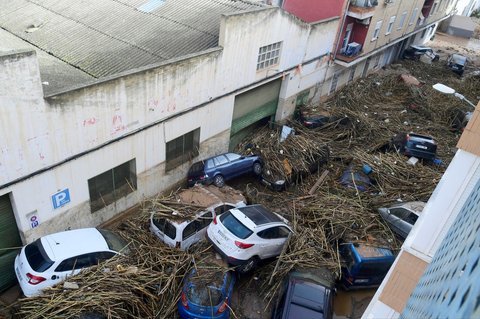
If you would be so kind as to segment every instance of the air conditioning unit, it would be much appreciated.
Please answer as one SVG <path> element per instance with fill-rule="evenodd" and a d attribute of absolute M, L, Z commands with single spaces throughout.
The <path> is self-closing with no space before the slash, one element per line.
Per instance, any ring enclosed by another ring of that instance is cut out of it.
<path fill-rule="evenodd" d="M 357 0 L 353 3 L 355 6 L 362 7 L 370 7 L 374 6 L 373 2 L 377 2 L 378 4 L 377 0 Z"/>
<path fill-rule="evenodd" d="M 368 18 L 364 19 L 357 19 L 356 22 L 357 22 L 364 25 L 368 25 L 370 24 L 371 18 Z"/>
<path fill-rule="evenodd" d="M 361 44 L 354 42 L 352 42 L 348 44 L 345 50 L 345 55 L 348 56 L 354 56 L 360 53 L 361 48 Z"/>

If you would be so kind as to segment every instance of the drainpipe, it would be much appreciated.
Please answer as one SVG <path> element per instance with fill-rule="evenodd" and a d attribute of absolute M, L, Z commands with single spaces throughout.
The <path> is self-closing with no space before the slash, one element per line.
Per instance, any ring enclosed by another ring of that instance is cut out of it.
<path fill-rule="evenodd" d="M 340 32 L 338 32 L 334 51 L 333 60 L 335 60 L 338 50 L 341 36 L 344 28 L 347 14 L 349 6 L 350 6 L 351 0 L 348 0 L 347 2 L 347 6 L 345 7 L 342 22 Z"/>

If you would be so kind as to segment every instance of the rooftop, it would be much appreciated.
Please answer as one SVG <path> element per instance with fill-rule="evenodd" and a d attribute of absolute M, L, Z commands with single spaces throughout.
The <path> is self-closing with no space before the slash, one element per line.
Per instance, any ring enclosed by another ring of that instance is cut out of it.
<path fill-rule="evenodd" d="M 74 85 L 79 85 L 116 74 L 202 51 L 217 46 L 218 41 L 221 15 L 261 8 L 263 6 L 243 0 L 90 0 L 79 1 L 67 0 L 62 1 L 48 0 L 19 0 L 12 2 L 0 2 L 0 51 L 35 48 L 39 59 L 42 82 L 49 82 L 44 87 L 46 95 L 67 89 Z M 59 73 L 62 79 L 58 80 Z"/>

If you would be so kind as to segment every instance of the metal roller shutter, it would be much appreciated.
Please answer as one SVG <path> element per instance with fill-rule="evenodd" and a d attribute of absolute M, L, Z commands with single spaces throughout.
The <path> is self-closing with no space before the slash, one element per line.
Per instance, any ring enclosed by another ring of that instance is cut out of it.
<path fill-rule="evenodd" d="M 14 215 L 8 195 L 4 195 L 0 197 L 0 290 L 1 292 L 15 283 L 14 262 L 15 257 L 19 250 L 10 248 L 22 247 L 22 243 L 18 231 Z"/>

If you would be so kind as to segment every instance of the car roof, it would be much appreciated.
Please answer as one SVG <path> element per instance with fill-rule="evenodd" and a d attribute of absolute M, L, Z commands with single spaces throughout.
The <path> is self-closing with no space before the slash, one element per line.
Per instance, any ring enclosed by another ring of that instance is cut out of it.
<path fill-rule="evenodd" d="M 357 254 L 362 258 L 376 258 L 389 257 L 393 256 L 393 252 L 389 249 L 387 248 L 372 246 L 363 244 L 355 244 L 353 246 Z"/>
<path fill-rule="evenodd" d="M 300 280 L 294 277 L 289 279 L 289 283 L 291 291 L 289 296 L 288 305 L 288 310 L 284 317 L 285 318 L 294 318 L 305 317 L 318 319 L 326 317 L 325 310 L 325 306 L 326 292 L 325 287 L 308 281 Z"/>
<path fill-rule="evenodd" d="M 467 60 L 467 57 L 464 56 L 459 54 L 452 54 L 451 57 L 454 62 L 460 64 L 465 64 Z"/>
<path fill-rule="evenodd" d="M 418 215 L 420 215 L 424 208 L 426 204 L 425 202 L 419 201 L 413 201 L 411 202 L 406 202 L 393 204 L 390 208 L 402 207 L 407 209 L 413 212 Z"/>
<path fill-rule="evenodd" d="M 41 242 L 45 251 L 52 261 L 63 260 L 75 256 L 98 251 L 108 251 L 110 250 L 106 241 L 99 231 L 95 228 L 84 228 L 82 229 L 71 230 L 52 234 L 41 237 Z"/>
<path fill-rule="evenodd" d="M 261 205 L 250 205 L 238 208 L 236 208 L 240 211 L 247 217 L 257 226 L 272 223 L 284 222 L 276 213 L 271 212 Z"/>

